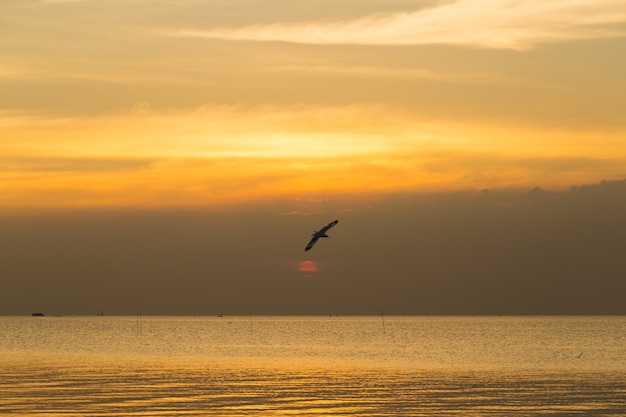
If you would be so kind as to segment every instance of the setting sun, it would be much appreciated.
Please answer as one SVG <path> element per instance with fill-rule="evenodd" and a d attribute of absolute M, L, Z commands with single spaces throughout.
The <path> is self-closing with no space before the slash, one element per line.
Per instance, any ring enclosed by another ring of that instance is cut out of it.
<path fill-rule="evenodd" d="M 317 271 L 317 267 L 315 263 L 313 261 L 309 260 L 304 260 L 306 261 L 301 262 L 299 266 L 299 271 L 301 272 L 310 273 L 315 272 Z"/>

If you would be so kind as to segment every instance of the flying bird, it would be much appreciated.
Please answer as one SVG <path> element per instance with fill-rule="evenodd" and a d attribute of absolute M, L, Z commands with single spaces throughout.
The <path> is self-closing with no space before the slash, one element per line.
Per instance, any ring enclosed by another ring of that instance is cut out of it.
<path fill-rule="evenodd" d="M 310 250 L 315 244 L 319 238 L 325 238 L 329 237 L 326 233 L 328 230 L 335 226 L 338 222 L 338 220 L 335 220 L 324 227 L 318 231 L 315 231 L 313 235 L 312 233 L 312 238 L 306 247 L 305 250 L 306 251 Z"/>

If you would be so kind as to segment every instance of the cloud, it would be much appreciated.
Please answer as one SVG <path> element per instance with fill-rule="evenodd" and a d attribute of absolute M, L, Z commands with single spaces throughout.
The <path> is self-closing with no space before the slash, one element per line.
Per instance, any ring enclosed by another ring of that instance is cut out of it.
<path fill-rule="evenodd" d="M 169 32 L 174 36 L 207 38 L 237 41 L 278 41 L 308 44 L 408 45 L 437 44 L 450 44 L 494 48 L 525 49 L 542 42 L 626 36 L 626 0 L 564 0 L 542 1 L 460 0 L 455 2 L 413 12 L 371 15 L 350 20 L 322 22 L 280 23 L 202 30 L 191 29 Z"/>
<path fill-rule="evenodd" d="M 87 2 L 92 0 L 40 0 L 40 4 L 44 5 L 53 4 L 57 4 L 76 3 L 82 3 Z"/>
<path fill-rule="evenodd" d="M 24 172 L 53 173 L 57 172 L 78 173 L 117 172 L 126 172 L 149 168 L 152 161 L 148 159 L 100 158 L 91 157 L 89 158 L 62 158 L 30 157 L 12 158 L 11 157 L 3 160 L 0 164 L 0 172 Z"/>
<path fill-rule="evenodd" d="M 561 187 L 604 179 L 625 178 L 625 150 L 621 132 L 611 135 L 593 132 L 545 131 L 528 128 L 511 129 L 490 124 L 433 122 L 419 119 L 413 113 L 393 111 L 379 106 L 206 106 L 186 111 L 163 111 L 145 102 L 139 102 L 125 112 L 113 115 L 80 118 L 14 111 L 0 112 L 0 130 L 13 140 L 0 142 L 0 186 L 4 208 L 41 206 L 41 201 L 50 206 L 110 207 L 204 206 L 291 197 L 315 198 L 331 195 L 357 195 L 412 190 L 438 190 L 544 186 Z"/>
<path fill-rule="evenodd" d="M 0 213 L 3 238 L 0 242 L 3 282 L 11 295 L 0 306 L 0 314 L 17 314 L 29 305 L 42 305 L 58 314 L 88 314 L 95 304 L 113 314 L 132 314 L 139 303 L 153 314 L 194 314 L 213 305 L 227 305 L 231 314 L 320 314 L 331 310 L 343 314 L 372 314 L 384 303 L 387 314 L 626 314 L 623 245 L 626 228 L 622 215 L 626 209 L 626 182 L 616 181 L 584 186 L 528 198 L 534 192 L 492 191 L 485 193 L 408 193 L 367 200 L 376 208 L 344 212 L 345 207 L 355 207 L 354 200 L 343 195 L 343 202 L 288 202 L 266 211 L 267 206 L 251 205 L 245 210 L 143 210 L 139 207 L 113 213 L 65 211 L 4 216 Z M 326 268 L 320 268 L 316 282 L 297 285 L 297 266 L 303 259 L 303 249 L 313 228 L 339 217 L 340 223 L 330 240 L 316 254 L 324 258 Z M 287 211 L 314 213 L 310 215 L 281 215 Z"/>
<path fill-rule="evenodd" d="M 202 157 L 219 158 L 254 158 L 333 157 L 378 154 L 390 151 L 396 143 L 387 135 L 405 127 L 393 127 L 403 119 L 385 113 L 384 109 L 374 106 L 317 107 L 311 106 L 206 106 L 184 111 L 152 111 L 149 102 L 137 102 L 128 113 L 78 119 L 43 114 L 14 111 L 0 112 L 0 127 L 19 140 L 0 144 L 0 150 L 6 155 L 20 156 L 25 155 L 100 157 L 116 158 L 120 155 L 129 158 L 158 157 L 173 158 Z M 362 120 L 378 120 L 376 126 L 364 126 Z"/>
<path fill-rule="evenodd" d="M 518 86 L 550 88 L 550 86 L 536 82 L 526 80 L 521 77 L 509 76 L 486 71 L 478 73 L 472 73 L 465 68 L 465 72 L 458 70 L 452 71 L 436 70 L 428 68 L 413 67 L 409 68 L 374 65 L 356 65 L 348 66 L 321 64 L 295 65 L 274 66 L 275 71 L 287 74 L 314 74 L 328 76 L 355 77 L 360 77 L 369 79 L 373 78 L 399 80 L 425 80 L 446 83 L 473 85 L 514 85 Z"/>

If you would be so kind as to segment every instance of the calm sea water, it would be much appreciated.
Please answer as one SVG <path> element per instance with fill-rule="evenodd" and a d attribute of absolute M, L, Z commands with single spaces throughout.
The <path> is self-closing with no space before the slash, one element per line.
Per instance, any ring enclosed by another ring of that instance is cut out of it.
<path fill-rule="evenodd" d="M 145 317 L 0 317 L 0 416 L 12 416 L 394 416 L 626 416 L 626 317 L 147 317 Z"/>

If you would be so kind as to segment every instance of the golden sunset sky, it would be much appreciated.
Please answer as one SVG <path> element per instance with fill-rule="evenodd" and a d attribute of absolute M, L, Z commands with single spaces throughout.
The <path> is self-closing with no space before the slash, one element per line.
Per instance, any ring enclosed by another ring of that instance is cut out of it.
<path fill-rule="evenodd" d="M 400 0 L 238 0 L 5 0 L 0 3 L 0 197 L 2 211 L 55 208 L 200 207 L 281 199 L 305 199 L 393 192 L 519 188 L 565 189 L 571 185 L 626 178 L 626 0 L 460 0 L 454 1 Z"/>

